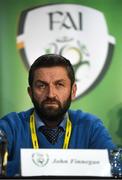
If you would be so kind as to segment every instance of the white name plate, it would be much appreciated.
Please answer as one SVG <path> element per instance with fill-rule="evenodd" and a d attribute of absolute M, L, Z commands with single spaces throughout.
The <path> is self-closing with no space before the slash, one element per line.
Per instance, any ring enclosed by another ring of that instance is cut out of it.
<path fill-rule="evenodd" d="M 106 150 L 82 150 L 70 149 L 66 150 L 60 149 L 35 149 L 37 150 L 31 149 L 21 149 L 21 175 L 24 176 L 94 176 L 111 177 L 111 169 L 108 156 L 108 151 Z"/>

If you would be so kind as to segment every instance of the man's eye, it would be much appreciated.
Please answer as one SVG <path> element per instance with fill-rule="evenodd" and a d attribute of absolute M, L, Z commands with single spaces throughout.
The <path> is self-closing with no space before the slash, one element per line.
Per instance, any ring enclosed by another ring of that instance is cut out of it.
<path fill-rule="evenodd" d="M 65 85 L 63 83 L 59 83 L 58 82 L 57 87 L 63 87 Z"/>
<path fill-rule="evenodd" d="M 37 84 L 37 87 L 41 89 L 45 89 L 46 85 L 42 83 L 38 83 L 40 84 Z"/>

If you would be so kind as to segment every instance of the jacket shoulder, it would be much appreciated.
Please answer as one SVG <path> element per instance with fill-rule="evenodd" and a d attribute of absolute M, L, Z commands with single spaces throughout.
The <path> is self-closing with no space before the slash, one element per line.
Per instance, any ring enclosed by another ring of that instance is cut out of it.
<path fill-rule="evenodd" d="M 96 115 L 86 112 L 83 111 L 78 109 L 79 110 L 71 110 L 71 108 L 68 112 L 70 117 L 71 116 L 77 118 L 75 117 L 83 119 L 86 118 L 87 118 L 90 119 L 88 118 L 93 119 L 98 119 L 98 117 Z"/>
<path fill-rule="evenodd" d="M 16 112 L 11 112 L 7 114 L 0 119 L 0 124 L 4 122 L 4 123 L 8 123 L 10 126 L 10 124 L 15 125 L 13 124 L 19 123 L 19 120 L 24 121 L 24 120 L 28 120 L 30 116 L 31 112 L 32 114 L 32 109 L 28 109 L 30 110 L 19 112 L 20 113 Z"/>
<path fill-rule="evenodd" d="M 88 113 L 89 112 L 84 112 L 81 110 L 71 110 L 70 108 L 69 113 L 69 117 L 71 120 L 73 124 L 86 123 L 88 124 L 89 122 L 90 124 L 95 122 L 96 121 L 101 121 L 96 115 Z"/>

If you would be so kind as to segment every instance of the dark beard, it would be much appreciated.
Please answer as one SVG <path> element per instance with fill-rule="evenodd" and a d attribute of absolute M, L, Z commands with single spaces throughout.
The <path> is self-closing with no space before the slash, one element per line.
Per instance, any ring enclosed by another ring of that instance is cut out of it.
<path fill-rule="evenodd" d="M 53 121 L 58 121 L 60 124 L 60 122 L 69 108 L 71 103 L 71 93 L 69 97 L 66 101 L 65 100 L 62 106 L 61 103 L 57 100 L 54 98 L 48 98 L 41 102 L 41 104 L 38 103 L 34 98 L 35 97 L 32 97 L 32 101 L 34 105 L 36 111 L 39 116 L 42 120 L 45 120 L 51 122 L 51 121 L 55 122 Z M 45 107 L 45 103 L 48 103 L 46 102 L 55 103 L 59 106 L 55 108 L 52 106 Z"/>

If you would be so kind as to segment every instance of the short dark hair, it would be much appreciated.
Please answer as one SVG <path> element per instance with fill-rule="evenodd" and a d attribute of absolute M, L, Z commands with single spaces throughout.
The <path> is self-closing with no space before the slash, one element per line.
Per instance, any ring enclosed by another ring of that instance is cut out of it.
<path fill-rule="evenodd" d="M 48 67 L 61 66 L 65 68 L 67 72 L 67 74 L 71 82 L 71 86 L 72 86 L 75 80 L 75 75 L 73 67 L 69 60 L 62 56 L 57 54 L 46 54 L 44 55 L 43 55 L 37 58 L 31 66 L 29 72 L 28 82 L 31 87 L 32 87 L 32 86 L 34 75 L 35 70 L 36 70 L 42 67 Z"/>

